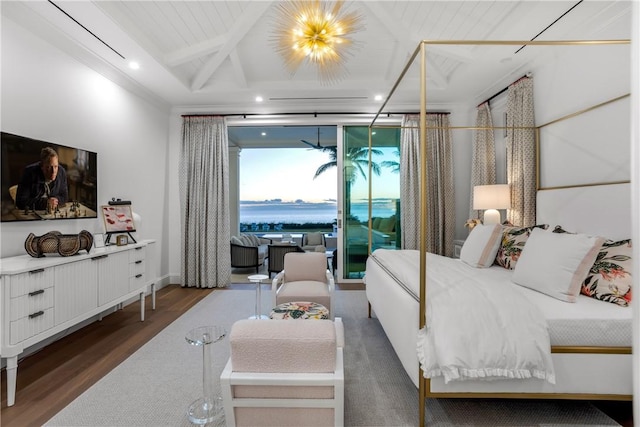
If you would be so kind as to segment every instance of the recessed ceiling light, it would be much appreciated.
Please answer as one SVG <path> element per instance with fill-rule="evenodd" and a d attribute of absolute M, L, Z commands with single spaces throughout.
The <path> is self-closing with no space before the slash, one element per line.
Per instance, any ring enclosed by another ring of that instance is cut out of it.
<path fill-rule="evenodd" d="M 140 68 L 140 67 L 139 63 L 135 61 L 131 61 L 129 64 L 129 67 L 132 69 L 136 70 Z"/>
<path fill-rule="evenodd" d="M 267 134 L 267 133 L 263 131 L 262 133 L 261 131 L 261 136 L 266 136 Z"/>
<path fill-rule="evenodd" d="M 256 96 L 255 101 L 258 102 L 263 102 L 263 97 L 261 96 Z"/>
<path fill-rule="evenodd" d="M 375 95 L 374 100 L 377 101 L 381 101 L 383 98 L 383 96 L 381 95 Z"/>

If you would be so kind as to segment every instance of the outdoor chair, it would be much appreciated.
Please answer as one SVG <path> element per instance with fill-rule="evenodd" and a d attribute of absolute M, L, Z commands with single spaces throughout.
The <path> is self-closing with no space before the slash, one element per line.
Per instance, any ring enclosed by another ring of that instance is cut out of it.
<path fill-rule="evenodd" d="M 313 252 L 289 253 L 284 256 L 284 269 L 276 275 L 272 282 L 272 306 L 275 307 L 280 304 L 291 302 L 314 302 L 322 305 L 328 309 L 330 318 L 334 319 L 333 298 L 335 285 L 333 276 L 327 268 L 327 261 L 325 253 Z"/>
<path fill-rule="evenodd" d="M 284 269 L 284 258 L 287 253 L 294 252 L 304 252 L 299 246 L 295 245 L 268 245 L 268 273 L 270 278 L 272 273 L 278 273 Z"/>
<path fill-rule="evenodd" d="M 313 251 L 321 252 L 318 250 L 318 246 L 322 246 L 322 248 L 326 247 L 325 238 L 323 232 L 312 232 L 310 233 L 305 233 L 303 236 L 302 245 L 302 249 L 308 252 L 315 252 Z M 322 251 L 324 253 L 324 249 Z"/>
<path fill-rule="evenodd" d="M 257 273 L 267 257 L 267 248 L 266 248 L 268 240 L 249 235 L 241 235 L 240 237 L 232 236 L 230 244 L 231 248 L 231 266 L 235 268 L 244 268 L 255 267 Z"/>

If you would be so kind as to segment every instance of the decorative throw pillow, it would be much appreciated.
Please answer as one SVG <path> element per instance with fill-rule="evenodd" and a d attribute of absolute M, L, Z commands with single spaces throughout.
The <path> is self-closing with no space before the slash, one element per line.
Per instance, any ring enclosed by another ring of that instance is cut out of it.
<path fill-rule="evenodd" d="M 632 292 L 631 288 L 632 282 L 632 248 L 631 239 L 617 241 L 607 241 L 603 244 L 591 269 L 587 277 L 582 284 L 581 293 L 599 300 L 609 302 L 623 306 L 629 306 L 632 296 Z"/>
<path fill-rule="evenodd" d="M 520 256 L 512 277 L 513 282 L 567 302 L 575 302 L 583 283 L 595 261 L 604 239 L 581 234 L 555 233 L 545 231 L 539 228 L 534 228 L 531 232 L 525 247 Z"/>
<path fill-rule="evenodd" d="M 501 266 L 507 269 L 514 269 L 527 240 L 531 232 L 534 228 L 539 228 L 545 230 L 549 227 L 546 223 L 528 227 L 516 227 L 511 225 L 505 226 L 503 230 L 501 243 L 496 256 L 496 263 Z"/>
<path fill-rule="evenodd" d="M 231 243 L 236 245 L 243 246 L 244 246 L 243 241 L 242 243 L 241 239 L 236 236 L 232 236 L 230 240 Z"/>
<path fill-rule="evenodd" d="M 500 242 L 502 227 L 499 223 L 490 225 L 478 224 L 471 232 L 464 243 L 460 253 L 460 259 L 467 264 L 474 267 L 489 267 L 493 264 Z"/>
<path fill-rule="evenodd" d="M 251 246 L 249 247 L 255 246 L 251 238 L 247 235 L 244 235 L 244 234 L 240 236 L 240 240 L 242 241 L 244 247 L 245 246 Z"/>

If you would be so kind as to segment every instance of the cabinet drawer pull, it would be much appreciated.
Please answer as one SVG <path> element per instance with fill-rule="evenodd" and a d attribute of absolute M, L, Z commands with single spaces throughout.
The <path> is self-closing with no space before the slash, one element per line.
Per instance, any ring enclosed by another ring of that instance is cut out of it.
<path fill-rule="evenodd" d="M 135 250 L 140 250 L 143 248 L 141 247 L 136 247 Z"/>
<path fill-rule="evenodd" d="M 38 317 L 44 314 L 44 311 L 40 310 L 42 311 L 39 311 L 35 313 L 29 315 L 30 320 L 31 319 L 37 317 Z"/>
<path fill-rule="evenodd" d="M 107 255 L 100 255 L 102 256 L 97 256 L 90 259 L 93 261 L 106 258 L 109 256 Z"/>
<path fill-rule="evenodd" d="M 141 264 L 142 262 L 142 260 L 137 260 L 139 261 L 135 261 L 135 264 Z"/>
<path fill-rule="evenodd" d="M 33 296 L 44 293 L 45 292 L 44 289 L 39 289 L 41 290 L 38 290 L 31 292 L 27 295 L 32 296 Z"/>
<path fill-rule="evenodd" d="M 137 278 L 139 278 L 143 276 L 142 274 L 138 274 L 134 277 Z"/>
<path fill-rule="evenodd" d="M 44 272 L 44 268 L 42 268 L 38 269 L 29 271 L 29 274 L 35 274 Z"/>

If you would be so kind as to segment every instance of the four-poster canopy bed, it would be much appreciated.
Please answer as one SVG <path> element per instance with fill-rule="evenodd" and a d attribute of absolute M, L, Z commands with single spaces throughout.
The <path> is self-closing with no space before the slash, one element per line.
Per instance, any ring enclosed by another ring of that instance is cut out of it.
<path fill-rule="evenodd" d="M 367 298 L 405 369 L 419 389 L 421 426 L 425 421 L 426 397 L 482 397 L 632 400 L 632 309 L 581 295 L 572 304 L 514 283 L 514 271 L 495 265 L 488 268 L 475 268 L 459 260 L 426 253 L 426 197 L 420 197 L 420 251 L 376 250 L 367 261 L 365 278 Z M 618 101 L 629 96 L 625 95 L 532 128 L 536 136 L 537 164 L 536 224 L 548 224 L 551 229 L 557 225 L 577 236 L 593 239 L 598 235 L 612 240 L 629 239 L 631 235 L 630 185 L 627 181 L 542 188 L 540 184 L 540 132 L 542 128 Z M 536 340 L 532 349 L 515 348 L 519 353 L 512 358 L 504 348 L 498 350 L 509 365 L 501 372 L 475 371 L 458 359 L 470 357 L 470 365 L 477 362 L 474 358 L 500 358 L 485 352 L 484 346 L 521 345 L 515 341 L 492 341 L 494 332 L 475 329 L 468 343 L 452 323 L 465 324 L 472 328 L 475 320 L 482 326 L 485 317 L 462 319 L 460 312 L 475 309 L 480 297 L 475 293 L 462 297 L 453 289 L 463 282 L 472 282 L 481 295 L 488 288 L 498 288 L 497 294 L 487 293 L 488 302 L 494 311 L 525 311 L 531 325 L 510 324 L 511 317 L 498 319 L 499 332 L 519 331 L 530 340 L 547 327 L 550 335 Z M 463 45 L 564 46 L 629 44 L 628 40 L 578 41 L 421 41 L 369 128 L 371 129 L 416 57 L 420 54 L 420 188 L 425 190 L 427 181 L 426 156 L 427 139 L 426 124 L 426 50 L 431 45 Z M 590 251 L 602 247 L 603 240 L 589 240 Z M 454 360 L 453 367 L 433 364 L 448 358 Z M 506 309 L 519 299 L 525 299 L 525 306 Z M 537 242 L 550 231 L 534 230 Z M 524 362 L 517 360 L 531 350 L 532 357 Z M 458 311 L 459 319 L 446 313 L 450 308 Z M 456 351 L 470 351 L 470 355 L 459 355 Z M 471 127 L 451 127 L 451 129 L 479 129 Z M 528 261 L 534 257 L 527 252 Z M 425 378 L 425 367 L 430 378 Z M 593 203 L 604 200 L 608 203 Z"/>

